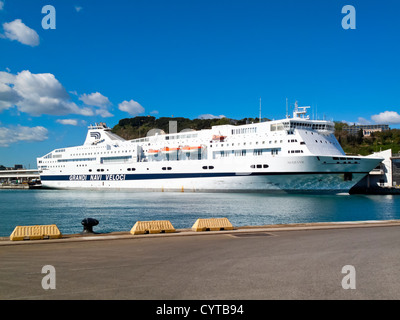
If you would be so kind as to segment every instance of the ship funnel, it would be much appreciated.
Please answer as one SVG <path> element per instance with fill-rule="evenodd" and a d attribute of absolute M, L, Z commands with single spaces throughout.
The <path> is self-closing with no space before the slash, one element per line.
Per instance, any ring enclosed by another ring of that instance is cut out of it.
<path fill-rule="evenodd" d="M 110 128 L 104 123 L 101 122 L 101 123 L 89 126 L 88 131 L 84 145 L 96 145 L 100 143 L 107 142 L 111 143 L 110 142 L 114 144 L 117 141 L 124 141 L 126 140 L 112 133 Z"/>

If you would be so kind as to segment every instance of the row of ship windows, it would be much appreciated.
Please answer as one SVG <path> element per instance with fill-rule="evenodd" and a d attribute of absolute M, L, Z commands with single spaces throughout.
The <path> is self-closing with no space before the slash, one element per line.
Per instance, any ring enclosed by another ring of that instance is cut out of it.
<path fill-rule="evenodd" d="M 109 171 L 109 169 L 105 169 L 101 168 L 102 169 L 96 169 L 97 172 L 103 172 L 106 171 L 104 170 Z M 127 171 L 134 171 L 137 169 L 135 168 L 127 168 Z M 90 172 L 92 172 L 92 169 L 87 170 Z M 120 169 L 121 171 L 123 170 L 121 169 Z"/>
<path fill-rule="evenodd" d="M 38 169 L 41 170 L 51 168 L 62 168 L 66 166 L 64 165 L 45 165 L 41 166 L 38 166 Z"/>
<path fill-rule="evenodd" d="M 298 142 L 297 139 L 292 139 L 288 140 L 288 143 L 296 143 Z M 278 143 L 278 140 L 273 140 L 275 141 L 270 140 L 269 143 L 269 144 L 276 143 L 274 144 Z M 223 147 L 224 145 L 222 142 L 220 145 L 218 144 L 215 145 L 215 147 L 219 147 L 219 146 Z M 304 145 L 307 144 L 303 141 L 301 141 L 300 144 Z M 283 143 L 283 140 L 279 140 L 279 143 Z M 255 144 L 258 145 L 259 143 L 259 141 L 256 141 Z M 266 142 L 267 141 L 262 141 L 262 144 L 265 144 Z M 231 143 L 231 146 L 234 146 L 235 144 L 236 143 Z M 226 143 L 226 146 L 230 146 L 230 144 L 228 143 Z M 253 143 L 251 142 L 247 143 L 250 145 Z M 246 142 L 244 142 L 243 145 L 246 145 Z M 240 146 L 240 143 L 237 143 L 238 146 Z M 209 146 L 212 147 L 212 145 Z M 317 143 L 317 140 L 316 141 Z M 322 143 L 322 140 L 321 141 Z"/>
<path fill-rule="evenodd" d="M 214 169 L 214 166 L 203 166 L 202 169 Z M 166 170 L 172 170 L 172 167 L 162 167 L 161 169 L 165 171 Z M 133 168 L 127 168 L 128 171 L 134 171 L 137 169 Z M 104 169 L 100 169 L 103 171 L 104 171 Z"/>
<path fill-rule="evenodd" d="M 303 153 L 303 150 L 288 150 L 288 153 Z"/>
<path fill-rule="evenodd" d="M 334 157 L 331 159 L 336 160 L 360 160 L 360 158 L 344 157 Z"/>
<path fill-rule="evenodd" d="M 237 134 L 255 133 L 257 132 L 257 127 L 251 127 L 249 128 L 244 128 L 232 129 L 231 132 L 232 135 Z"/>
<path fill-rule="evenodd" d="M 299 128 L 304 129 L 325 130 L 334 130 L 334 126 L 327 124 L 316 124 L 299 122 L 295 122 L 289 121 L 291 122 L 286 122 L 274 124 L 271 124 L 270 129 L 270 131 L 275 131 L 291 129 Z"/>
<path fill-rule="evenodd" d="M 267 168 L 270 166 L 266 164 L 254 164 L 249 166 L 251 167 L 250 168 Z M 202 166 L 202 169 L 205 170 L 210 170 L 214 169 L 214 166 Z M 172 167 L 162 167 L 162 170 L 172 170 Z M 127 171 L 134 171 L 137 169 L 133 168 L 127 168 Z M 104 172 L 104 169 L 97 169 L 97 172 Z M 89 169 L 89 172 L 92 172 L 92 169 Z M 108 172 L 108 169 L 107 170 Z"/>
<path fill-rule="evenodd" d="M 65 167 L 65 165 L 58 165 L 56 166 L 43 166 L 39 167 L 39 171 L 41 169 L 54 168 L 58 168 Z M 110 171 L 108 170 L 110 169 L 105 169 L 101 168 L 100 170 L 99 168 L 95 170 L 98 172 Z M 214 169 L 214 166 L 203 166 L 202 169 Z M 160 169 L 165 170 L 172 170 L 172 167 L 163 167 Z M 126 168 L 127 171 L 136 171 L 136 168 Z M 77 167 L 87 167 L 87 164 L 79 164 L 81 165 L 77 165 Z M 94 170 L 90 169 L 87 171 L 91 172 Z M 149 170 L 149 168 L 146 169 Z M 122 169 L 119 170 L 122 171 Z"/>
<path fill-rule="evenodd" d="M 167 135 L 163 138 L 165 138 L 165 140 L 184 139 L 190 139 L 197 138 L 198 134 L 197 133 L 189 134 L 185 134 L 179 133 L 176 135 Z M 149 137 L 144 137 L 146 138 L 140 138 L 131 140 L 131 143 L 143 142 L 147 142 L 149 141 Z"/>
<path fill-rule="evenodd" d="M 102 154 L 109 154 L 126 153 L 130 153 L 134 151 L 132 150 L 119 150 L 115 151 L 110 151 L 98 152 L 94 152 L 78 153 L 70 154 L 70 156 L 84 156 Z M 62 156 L 60 155 L 54 155 L 54 157 L 51 153 L 43 157 L 44 159 L 59 158 Z M 65 149 L 59 149 L 57 150 L 54 151 L 56 152 L 65 152 Z M 62 151 L 58 151 L 60 150 L 64 150 Z M 41 161 L 38 162 L 41 163 Z M 48 160 L 47 162 L 49 162 Z"/>
<path fill-rule="evenodd" d="M 215 143 L 215 147 L 220 147 L 218 146 L 224 147 L 224 143 L 221 143 L 220 145 L 217 143 L 216 145 Z M 268 144 L 277 143 L 278 143 L 278 140 L 274 140 L 273 142 L 272 140 L 268 142 L 270 143 Z M 226 143 L 225 145 L 228 146 L 233 146 L 236 144 L 234 143 L 230 143 L 232 144 Z M 279 143 L 283 143 L 283 140 L 279 140 Z M 259 143 L 259 141 L 256 141 L 255 144 L 258 145 Z M 265 141 L 263 141 L 260 143 L 264 144 L 267 142 Z M 241 144 L 242 143 L 237 143 L 237 146 L 240 146 Z M 252 145 L 252 143 L 251 141 L 247 144 Z M 246 142 L 243 142 L 243 145 L 246 145 Z M 210 147 L 213 147 L 213 145 L 210 145 Z"/>
<path fill-rule="evenodd" d="M 252 153 L 255 156 L 260 156 L 267 153 L 273 155 L 277 155 L 281 149 L 279 148 L 275 148 L 271 149 L 256 149 L 252 150 L 252 149 L 232 150 L 227 150 L 217 151 L 213 152 L 213 158 L 215 159 L 223 157 L 238 156 L 244 156 L 248 155 Z"/>
<path fill-rule="evenodd" d="M 182 139 L 190 139 L 197 138 L 198 134 L 196 133 L 192 134 L 185 134 L 171 135 L 167 135 L 165 136 L 165 140 Z M 139 139 L 139 142 L 141 142 L 141 139 Z M 150 140 L 146 140 L 144 141 L 148 141 Z"/>
<path fill-rule="evenodd" d="M 267 168 L 270 166 L 266 164 L 260 164 L 254 165 L 254 164 L 249 167 L 251 168 L 259 168 L 257 169 L 262 168 Z"/>
<path fill-rule="evenodd" d="M 266 164 L 254 164 L 249 167 L 253 169 L 255 168 L 259 169 L 263 168 L 267 168 L 270 166 Z M 205 170 L 210 170 L 214 169 L 214 166 L 203 166 L 202 169 Z M 96 169 L 97 172 L 100 172 L 109 171 L 109 169 L 105 169 L 101 168 L 103 169 Z M 162 170 L 172 170 L 172 167 L 162 167 Z M 128 168 L 125 170 L 130 171 L 136 171 L 136 168 Z M 49 168 L 46 166 L 44 166 L 40 168 L 38 169 L 45 169 Z M 64 166 L 48 166 L 51 167 L 66 167 Z M 92 172 L 93 172 L 92 168 L 87 171 Z M 86 165 L 76 165 L 79 166 L 88 166 Z M 121 169 L 120 169 L 121 171 L 123 170 Z"/>
<path fill-rule="evenodd" d="M 79 153 L 71 154 L 71 156 L 77 156 L 90 155 L 103 154 L 107 154 L 126 153 L 134 151 L 132 150 L 120 150 L 116 151 L 109 151 L 99 152 L 83 153 Z"/>

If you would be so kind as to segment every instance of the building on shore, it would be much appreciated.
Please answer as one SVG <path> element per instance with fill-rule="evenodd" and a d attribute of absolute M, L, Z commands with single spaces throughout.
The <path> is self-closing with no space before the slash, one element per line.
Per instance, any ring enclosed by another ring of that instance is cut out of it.
<path fill-rule="evenodd" d="M 345 125 L 342 129 L 348 132 L 348 133 L 352 135 L 357 135 L 361 129 L 363 133 L 363 136 L 369 136 L 374 132 L 381 132 L 390 130 L 389 125 L 385 124 L 377 124 L 375 125 L 355 125 L 349 126 Z"/>
<path fill-rule="evenodd" d="M 38 169 L 24 169 L 22 165 L 16 165 L 13 167 L 7 167 L 0 165 L 0 186 L 4 187 L 15 186 L 27 186 L 31 183 L 40 181 L 40 175 Z"/>
<path fill-rule="evenodd" d="M 355 185 L 350 191 L 350 193 L 400 193 L 400 154 L 392 154 L 392 149 L 383 151 L 372 154 L 375 156 L 380 156 L 384 158 L 382 162 L 366 176 Z"/>
<path fill-rule="evenodd" d="M 398 154 L 394 156 L 392 158 L 392 185 L 400 187 L 400 154 Z"/>

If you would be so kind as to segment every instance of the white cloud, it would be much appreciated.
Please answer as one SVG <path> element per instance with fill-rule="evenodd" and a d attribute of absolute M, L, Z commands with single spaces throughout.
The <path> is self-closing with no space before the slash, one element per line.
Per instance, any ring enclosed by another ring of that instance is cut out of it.
<path fill-rule="evenodd" d="M 30 28 L 23 23 L 21 19 L 15 19 L 14 21 L 7 23 L 3 23 L 3 28 L 5 32 L 4 36 L 9 39 L 18 41 L 23 44 L 31 46 L 35 46 L 39 45 L 39 37 L 36 31 Z"/>
<path fill-rule="evenodd" d="M 349 126 L 355 125 L 357 123 L 353 122 L 350 122 L 345 120 L 341 120 L 341 123 L 346 124 Z"/>
<path fill-rule="evenodd" d="M 0 82 L 0 112 L 11 107 L 17 103 L 22 99 L 16 91 L 12 88 L 6 84 Z"/>
<path fill-rule="evenodd" d="M 19 126 L 0 127 L 0 147 L 8 147 L 10 144 L 22 141 L 30 142 L 39 141 L 45 141 L 48 137 L 48 130 L 42 126 L 30 127 L 23 126 L 17 125 Z"/>
<path fill-rule="evenodd" d="M 78 124 L 78 120 L 74 119 L 57 119 L 56 122 L 64 125 L 68 125 L 77 126 Z"/>
<path fill-rule="evenodd" d="M 78 12 L 79 12 L 84 8 L 80 6 L 79 6 L 75 6 L 75 10 Z"/>
<path fill-rule="evenodd" d="M 211 114 L 202 114 L 198 116 L 198 119 L 218 119 L 225 118 L 225 116 L 223 115 L 216 116 Z"/>
<path fill-rule="evenodd" d="M 103 108 L 100 109 L 96 110 L 95 109 L 95 114 L 100 116 L 104 118 L 109 117 L 113 117 L 114 115 L 110 113 L 107 109 Z"/>
<path fill-rule="evenodd" d="M 4 1 L 0 1 L 0 10 L 3 10 L 4 6 Z"/>
<path fill-rule="evenodd" d="M 100 115 L 102 117 L 112 117 L 113 115 L 108 110 L 108 106 L 112 105 L 111 104 L 111 103 L 107 97 L 98 92 L 94 92 L 96 93 L 86 94 L 82 94 L 78 99 L 82 101 L 87 105 L 99 107 L 101 109 L 99 109 L 95 111 L 96 115 Z"/>
<path fill-rule="evenodd" d="M 135 116 L 144 112 L 145 110 L 139 103 L 133 100 L 127 101 L 126 100 L 124 101 L 118 105 L 119 110 L 124 111 L 129 113 L 130 115 Z"/>
<path fill-rule="evenodd" d="M 94 114 L 90 108 L 86 107 L 81 108 L 71 101 L 67 92 L 60 82 L 56 79 L 54 75 L 49 73 L 33 74 L 29 70 L 25 70 L 15 75 L 5 72 L 0 72 L 0 111 L 9 108 L 15 104 L 19 111 L 28 113 L 34 116 L 38 116 L 42 114 L 56 115 L 77 114 L 86 116 L 90 116 Z"/>
<path fill-rule="evenodd" d="M 371 124 L 371 121 L 368 120 L 362 117 L 358 117 L 358 124 L 363 125 L 367 125 Z"/>
<path fill-rule="evenodd" d="M 65 125 L 69 125 L 76 126 L 80 125 L 84 126 L 88 123 L 84 120 L 70 119 L 57 119 L 56 122 Z"/>
<path fill-rule="evenodd" d="M 86 94 L 82 94 L 79 98 L 79 100 L 83 101 L 86 104 L 91 106 L 95 106 L 102 107 L 107 106 L 111 104 L 108 98 L 98 92 L 94 92 L 96 93 Z"/>
<path fill-rule="evenodd" d="M 400 124 L 400 114 L 394 111 L 385 111 L 375 115 L 371 116 L 371 118 L 375 123 L 384 124 Z"/>

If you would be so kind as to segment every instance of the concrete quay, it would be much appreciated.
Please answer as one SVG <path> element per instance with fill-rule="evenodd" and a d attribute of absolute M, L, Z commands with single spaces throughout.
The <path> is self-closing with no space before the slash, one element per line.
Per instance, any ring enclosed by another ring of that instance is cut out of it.
<path fill-rule="evenodd" d="M 175 233 L 163 234 L 131 235 L 127 233 L 97 234 L 88 236 L 66 235 L 61 239 L 47 240 L 12 241 L 3 238 L 0 242 L 0 300 L 45 300 L 49 299 L 74 300 L 104 299 L 175 300 L 248 300 L 289 299 L 315 300 L 400 299 L 400 220 L 345 223 L 322 223 L 239 228 L 229 231 L 193 232 L 189 230 L 179 230 Z M 53 266 L 55 271 L 54 279 L 55 289 L 43 289 L 42 282 L 47 275 L 41 269 L 47 265 Z M 354 266 L 353 289 L 344 289 L 343 282 L 348 283 L 348 273 L 342 271 L 344 266 Z"/>

